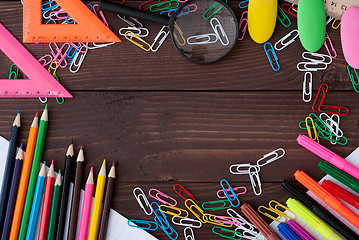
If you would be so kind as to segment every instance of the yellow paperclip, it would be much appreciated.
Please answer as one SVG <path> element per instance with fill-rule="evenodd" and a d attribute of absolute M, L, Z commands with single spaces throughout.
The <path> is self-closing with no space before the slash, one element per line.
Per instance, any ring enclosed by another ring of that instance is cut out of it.
<path fill-rule="evenodd" d="M 286 222 L 286 217 L 279 213 L 276 209 L 269 207 L 270 208 L 263 206 L 259 206 L 258 209 L 259 212 L 265 216 L 271 219 L 280 223 L 283 221 L 279 221 L 282 219 L 283 216 L 285 220 L 284 222 Z M 261 208 L 265 208 L 263 209 L 268 210 L 266 212 L 262 211 Z M 269 212 L 273 214 L 271 214 L 267 213 Z"/>
<path fill-rule="evenodd" d="M 185 205 L 188 209 L 189 210 L 203 223 L 207 222 L 206 221 L 204 211 L 194 202 L 195 201 L 191 199 L 187 199 L 185 202 Z M 198 214 L 199 212 L 201 215 L 201 216 Z"/>
<path fill-rule="evenodd" d="M 146 51 L 150 51 L 151 49 L 151 45 L 144 40 L 140 37 L 131 31 L 126 31 L 125 34 L 125 38 L 137 46 Z M 141 42 L 137 42 L 133 39 L 136 39 Z M 148 48 L 144 47 L 147 46 Z M 142 41 L 142 45 L 141 43 Z"/>
<path fill-rule="evenodd" d="M 270 208 L 273 208 L 272 203 L 276 204 L 274 206 L 274 208 L 275 210 L 284 217 L 288 219 L 295 220 L 297 216 L 296 215 L 296 214 L 289 209 L 289 208 L 282 204 L 274 200 L 271 200 L 269 203 Z M 294 217 L 289 216 L 288 213 L 292 214 Z M 281 208 L 283 209 L 278 209 Z M 286 211 L 288 212 L 285 212 Z"/>
<path fill-rule="evenodd" d="M 316 127 L 315 128 L 314 120 L 310 117 L 306 117 L 305 121 L 308 134 L 309 138 L 311 138 L 313 140 L 318 142 L 319 144 L 319 139 Z M 311 129 L 312 128 L 313 128 L 314 138 L 311 130 Z M 311 121 L 311 125 L 309 125 L 309 120 Z"/>
<path fill-rule="evenodd" d="M 183 40 L 183 43 L 180 42 L 176 33 L 174 31 L 173 34 L 174 38 L 175 38 L 178 43 L 178 44 L 182 46 L 186 44 L 186 41 L 183 35 L 183 31 L 180 28 L 176 22 L 174 22 L 174 27 L 178 32 Z"/>
<path fill-rule="evenodd" d="M 341 23 L 342 22 L 338 19 L 334 19 L 334 21 L 332 23 L 332 28 L 334 29 L 338 29 L 340 27 Z M 338 21 L 340 22 L 335 26 L 335 22 Z"/>
<path fill-rule="evenodd" d="M 56 72 L 58 67 L 58 63 L 54 61 L 50 64 L 50 65 L 48 69 L 48 72 L 53 76 L 56 76 Z M 51 69 L 53 69 L 52 66 L 54 63 L 55 67 L 55 68 L 53 73 L 51 74 Z"/>
<path fill-rule="evenodd" d="M 190 215 L 189 214 L 187 210 L 176 207 L 165 205 L 160 205 L 159 210 L 164 213 L 167 214 L 175 216 L 182 218 L 186 218 Z M 167 208 L 168 210 L 164 209 Z"/>
<path fill-rule="evenodd" d="M 222 218 L 222 217 L 207 213 L 204 214 L 204 216 L 207 224 L 208 223 L 224 227 L 228 227 L 229 228 L 233 226 L 233 224 L 228 224 L 215 220 L 216 217 L 224 221 L 228 221 L 228 219 Z"/>

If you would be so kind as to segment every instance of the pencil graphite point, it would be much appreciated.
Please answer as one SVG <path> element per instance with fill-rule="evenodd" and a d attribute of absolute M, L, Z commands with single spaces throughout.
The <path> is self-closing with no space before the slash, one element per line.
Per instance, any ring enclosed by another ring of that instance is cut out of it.
<path fill-rule="evenodd" d="M 45 105 L 45 111 L 48 107 L 48 104 Z"/>
<path fill-rule="evenodd" d="M 38 112 L 36 112 L 35 117 L 38 117 Z"/>

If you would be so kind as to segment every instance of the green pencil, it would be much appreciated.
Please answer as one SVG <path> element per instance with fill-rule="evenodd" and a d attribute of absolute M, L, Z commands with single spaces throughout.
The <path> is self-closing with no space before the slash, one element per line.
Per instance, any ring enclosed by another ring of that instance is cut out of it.
<path fill-rule="evenodd" d="M 53 192 L 52 198 L 51 207 L 48 225 L 47 240 L 51 240 L 55 239 L 55 232 L 56 234 L 58 216 L 59 202 L 61 191 L 61 187 L 62 183 L 61 178 L 61 171 L 59 171 L 58 175 L 55 182 Z"/>
<path fill-rule="evenodd" d="M 42 157 L 43 149 L 45 141 L 45 137 L 48 123 L 48 114 L 47 105 L 46 105 L 40 120 L 38 134 L 36 142 L 31 170 L 29 180 L 27 192 L 25 200 L 24 208 L 20 227 L 18 240 L 25 240 L 31 211 L 33 198 L 35 190 L 37 179 L 39 172 L 40 165 Z"/>

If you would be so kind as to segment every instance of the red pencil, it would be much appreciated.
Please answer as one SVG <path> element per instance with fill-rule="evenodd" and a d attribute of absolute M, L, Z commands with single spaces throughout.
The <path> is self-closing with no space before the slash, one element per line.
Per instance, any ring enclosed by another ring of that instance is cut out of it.
<path fill-rule="evenodd" d="M 39 236 L 38 240 L 46 240 L 48 227 L 48 223 L 50 211 L 52 196 L 53 189 L 55 180 L 54 167 L 53 161 L 52 161 L 47 177 L 46 182 L 45 191 L 44 195 L 43 206 L 40 225 Z"/>

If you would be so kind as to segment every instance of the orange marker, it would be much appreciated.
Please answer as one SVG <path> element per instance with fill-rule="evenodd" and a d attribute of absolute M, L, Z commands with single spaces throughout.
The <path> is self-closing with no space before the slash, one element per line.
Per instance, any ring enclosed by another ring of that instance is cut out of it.
<path fill-rule="evenodd" d="M 42 0 L 23 0 L 23 43 L 46 42 L 121 42 L 121 40 L 98 18 L 95 15 L 81 0 L 56 0 L 56 3 L 60 5 L 61 8 L 75 20 L 76 24 L 42 24 Z"/>
<path fill-rule="evenodd" d="M 359 216 L 357 215 L 347 207 L 338 199 L 327 191 L 320 185 L 305 173 L 305 172 L 297 170 L 294 175 L 296 179 L 297 180 L 304 186 L 319 198 L 330 207 L 347 220 L 351 223 L 357 228 L 359 228 Z"/>

